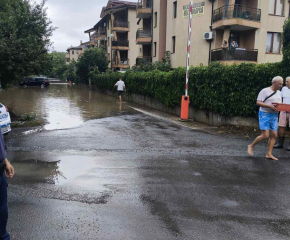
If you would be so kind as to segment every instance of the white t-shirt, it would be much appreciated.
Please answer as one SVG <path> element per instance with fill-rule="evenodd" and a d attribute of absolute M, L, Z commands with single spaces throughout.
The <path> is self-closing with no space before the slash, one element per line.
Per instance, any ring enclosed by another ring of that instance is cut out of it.
<path fill-rule="evenodd" d="M 124 91 L 125 83 L 123 81 L 119 81 L 115 84 L 117 87 L 117 91 Z"/>
<path fill-rule="evenodd" d="M 280 91 L 278 89 L 277 91 L 274 95 L 267 99 L 264 103 L 268 105 L 272 105 L 272 103 L 282 103 L 282 95 Z M 259 94 L 257 100 L 262 102 L 269 96 L 274 92 L 270 87 L 269 87 L 262 89 Z M 272 110 L 273 109 L 262 107 L 260 107 L 260 111 L 274 113 L 276 112 Z"/>
<path fill-rule="evenodd" d="M 290 89 L 286 86 L 285 85 L 282 89 L 281 94 L 282 92 L 283 102 L 283 103 L 288 104 L 290 104 Z"/>

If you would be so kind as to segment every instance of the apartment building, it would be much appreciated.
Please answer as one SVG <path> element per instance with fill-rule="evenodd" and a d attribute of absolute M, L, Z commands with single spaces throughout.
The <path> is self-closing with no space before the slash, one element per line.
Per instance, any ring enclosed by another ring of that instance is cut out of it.
<path fill-rule="evenodd" d="M 66 65 L 69 65 L 72 60 L 77 61 L 81 55 L 82 55 L 84 50 L 84 45 L 83 47 L 81 43 L 81 45 L 76 47 L 71 47 L 67 49 L 67 52 L 65 56 L 66 60 Z"/>
<path fill-rule="evenodd" d="M 284 22 L 289 16 L 289 0 L 193 0 L 193 11 L 191 45 L 190 66 L 207 65 L 211 62 L 218 61 L 227 64 L 246 62 L 258 63 L 277 62 L 282 60 L 281 43 L 281 35 Z M 95 47 L 105 47 L 111 69 L 122 70 L 148 62 L 162 61 L 167 50 L 171 53 L 172 68 L 186 65 L 186 59 L 188 32 L 189 0 L 138 0 L 137 3 L 125 1 L 109 0 L 107 4 L 102 10 L 101 19 L 93 28 L 86 31 L 89 35 L 91 45 Z M 221 48 L 224 39 L 228 42 L 228 47 Z M 234 48 L 230 47 L 234 40 L 238 45 Z"/>
<path fill-rule="evenodd" d="M 90 41 L 90 45 L 94 47 L 104 47 L 106 52 L 107 58 L 110 62 L 109 67 L 115 70 L 125 70 L 131 67 L 136 64 L 136 61 L 142 50 L 138 44 L 136 44 L 136 32 L 139 27 L 136 18 L 136 2 L 109 0 L 106 6 L 102 10 L 101 15 L 101 19 L 93 28 L 84 32 L 89 34 Z"/>
<path fill-rule="evenodd" d="M 218 61 L 227 64 L 246 62 L 262 63 L 271 62 L 277 62 L 282 60 L 281 45 L 281 35 L 284 22 L 289 16 L 289 0 L 218 0 L 208 1 L 194 0 L 193 3 L 193 13 L 191 43 L 190 65 L 195 66 L 201 64 L 206 65 L 212 61 Z M 166 43 L 166 50 L 171 52 L 172 67 L 185 66 L 187 41 L 188 15 L 188 0 L 167 0 L 167 20 Z M 229 43 L 229 48 L 221 49 L 222 41 L 225 40 Z M 234 41 L 238 44 L 238 48 L 231 48 L 230 45 Z"/>

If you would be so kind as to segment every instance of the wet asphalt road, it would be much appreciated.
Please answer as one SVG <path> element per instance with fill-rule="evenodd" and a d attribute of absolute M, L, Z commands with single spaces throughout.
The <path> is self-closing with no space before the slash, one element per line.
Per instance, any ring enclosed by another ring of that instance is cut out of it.
<path fill-rule="evenodd" d="M 166 239 L 258 239 L 269 240 L 290 238 L 290 172 L 289 153 L 283 150 L 274 152 L 281 159 L 277 162 L 268 161 L 263 158 L 266 148 L 265 142 L 256 148 L 256 157 L 248 157 L 245 152 L 248 141 L 241 139 L 207 134 L 176 125 L 172 122 L 150 116 L 131 109 L 128 102 L 122 106 L 116 105 L 115 99 L 93 92 L 93 97 L 80 100 L 90 102 L 94 105 L 106 105 L 111 116 L 107 116 L 105 109 L 96 117 L 87 118 L 78 125 L 67 128 L 55 127 L 47 119 L 47 124 L 51 128 L 37 129 L 15 129 L 6 139 L 8 155 L 16 170 L 15 177 L 9 181 L 9 207 L 10 211 L 9 230 L 13 239 L 36 239 L 91 239 L 110 240 L 137 239 L 144 240 Z M 64 93 L 68 91 L 79 91 L 58 86 L 45 91 L 49 94 L 57 89 Z M 72 103 L 71 92 L 65 96 Z M 105 103 L 99 99 L 106 99 Z"/>

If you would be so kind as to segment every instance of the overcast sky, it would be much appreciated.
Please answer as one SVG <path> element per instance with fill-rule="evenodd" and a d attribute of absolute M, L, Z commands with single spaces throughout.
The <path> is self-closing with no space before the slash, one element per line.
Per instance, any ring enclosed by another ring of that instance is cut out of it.
<path fill-rule="evenodd" d="M 47 0 L 46 4 L 48 16 L 52 22 L 53 27 L 59 27 L 54 32 L 52 37 L 53 47 L 55 51 L 66 51 L 67 48 L 71 46 L 78 46 L 80 43 L 80 39 L 84 42 L 89 40 L 89 35 L 83 32 L 93 27 L 100 19 L 100 14 L 103 6 L 106 6 L 108 0 Z M 38 3 L 42 0 L 34 0 Z M 138 0 L 131 0 L 132 2 L 136 2 Z"/>

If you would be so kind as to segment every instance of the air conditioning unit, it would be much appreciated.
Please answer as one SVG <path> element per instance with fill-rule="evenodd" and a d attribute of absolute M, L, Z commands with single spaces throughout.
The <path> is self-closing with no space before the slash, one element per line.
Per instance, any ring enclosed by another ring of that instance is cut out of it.
<path fill-rule="evenodd" d="M 206 40 L 211 40 L 215 37 L 214 36 L 213 32 L 205 32 L 203 38 Z"/>

